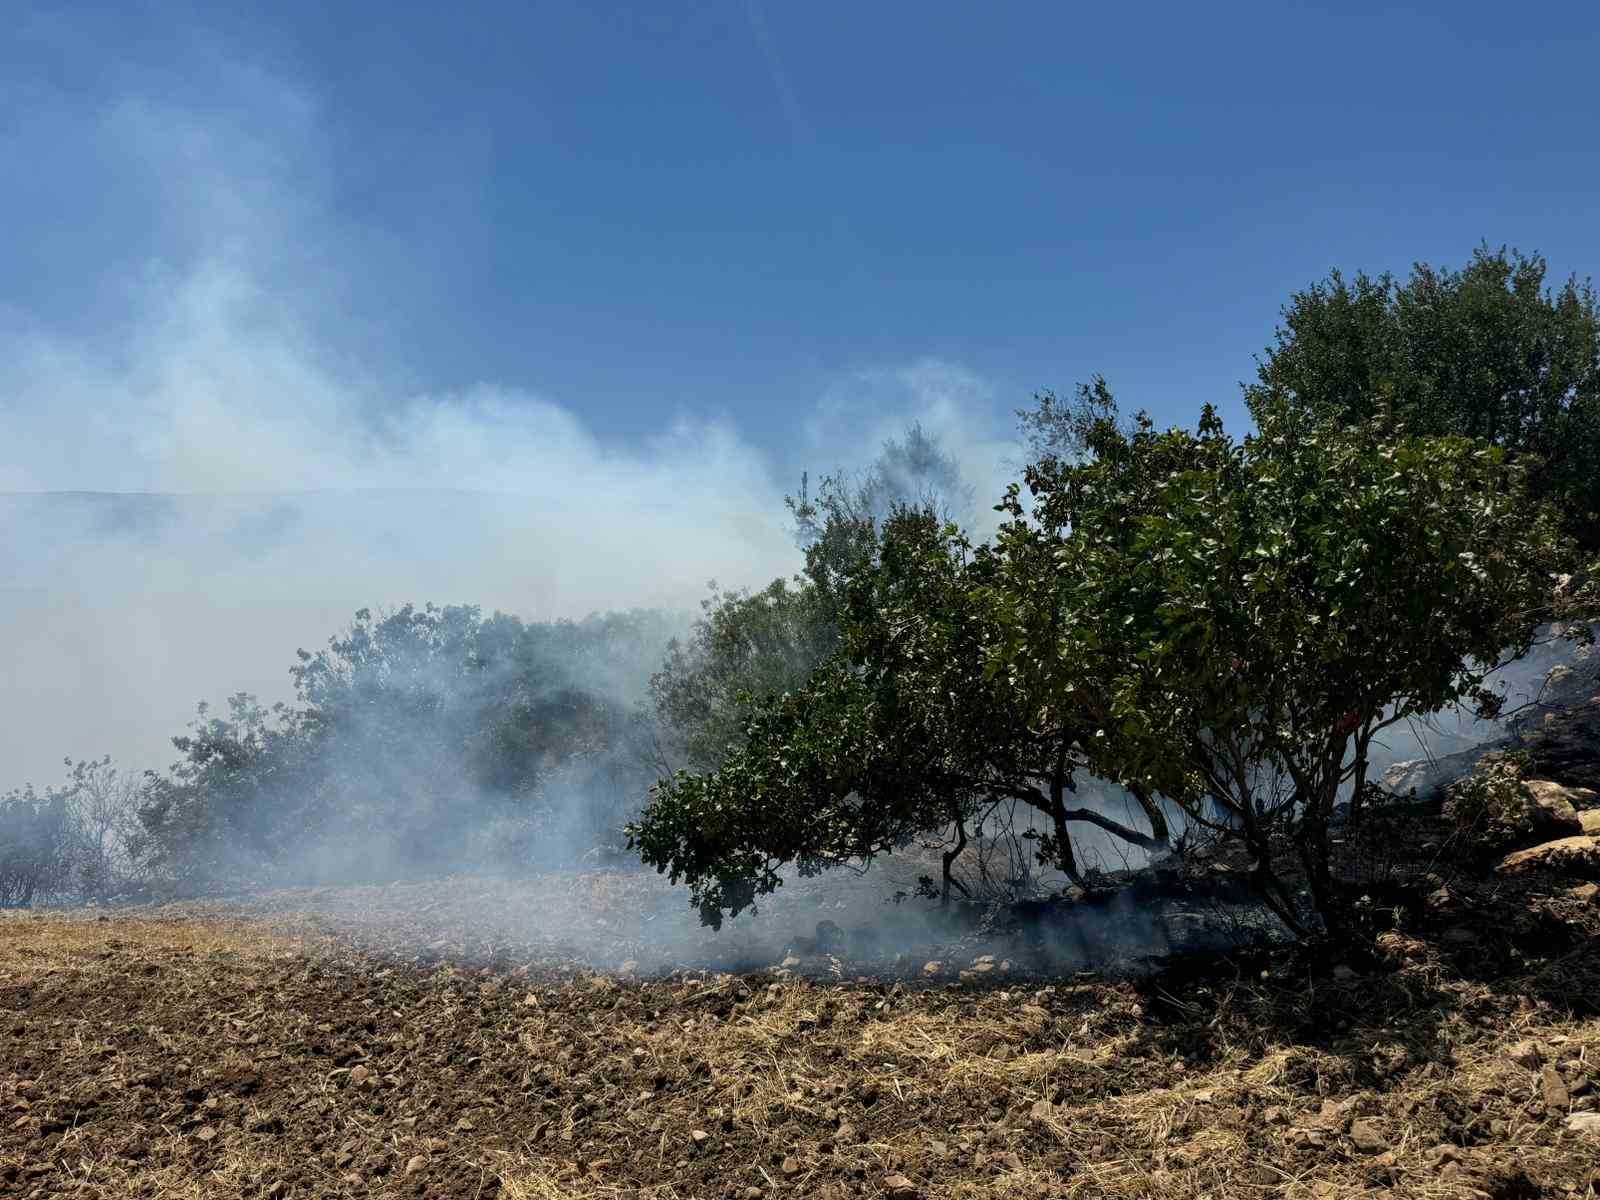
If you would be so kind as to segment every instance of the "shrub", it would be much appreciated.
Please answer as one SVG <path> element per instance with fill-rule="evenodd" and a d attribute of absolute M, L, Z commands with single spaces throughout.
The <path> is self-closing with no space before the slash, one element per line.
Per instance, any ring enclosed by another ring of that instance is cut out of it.
<path fill-rule="evenodd" d="M 1512 751 L 1491 753 L 1479 760 L 1472 774 L 1450 786 L 1446 791 L 1444 814 L 1458 840 L 1458 844 L 1468 857 L 1489 858 L 1528 841 L 1535 835 L 1538 814 L 1535 804 L 1521 784 L 1529 762 L 1526 752 Z"/>

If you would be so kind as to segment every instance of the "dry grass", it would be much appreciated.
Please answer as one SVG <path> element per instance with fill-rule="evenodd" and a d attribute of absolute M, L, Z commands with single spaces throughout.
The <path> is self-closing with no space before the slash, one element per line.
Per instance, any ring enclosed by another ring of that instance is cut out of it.
<path fill-rule="evenodd" d="M 327 940 L 305 931 L 290 935 L 277 932 L 257 921 L 219 920 L 200 922 L 174 918 L 116 917 L 86 917 L 81 913 L 0 911 L 0 968 L 11 979 L 26 979 L 103 959 L 121 943 L 137 945 L 143 952 L 156 955 L 192 957 L 235 956 L 242 960 L 275 958 L 318 951 L 326 947 Z"/>
<path fill-rule="evenodd" d="M 298 934 L 248 921 L 5 915 L 0 928 L 0 1193 L 10 1196 L 492 1196 L 523 1200 L 782 1196 L 879 1196 L 892 1173 L 912 1178 L 922 1197 L 1159 1200 L 1386 1195 L 1418 1199 L 1594 1195 L 1600 1148 L 1564 1128 L 1566 1110 L 1595 1109 L 1600 1049 L 1592 955 L 1532 963 L 1525 981 L 1472 981 L 1455 972 L 1433 945 L 1388 945 L 1402 967 L 1337 981 L 1292 967 L 1229 982 L 913 988 L 712 975 L 639 982 L 441 967 L 425 971 L 373 960 L 300 923 Z M 1549 1075 L 1509 1057 L 1515 1043 L 1531 1042 L 1570 1094 L 1563 1106 L 1546 1095 Z"/>

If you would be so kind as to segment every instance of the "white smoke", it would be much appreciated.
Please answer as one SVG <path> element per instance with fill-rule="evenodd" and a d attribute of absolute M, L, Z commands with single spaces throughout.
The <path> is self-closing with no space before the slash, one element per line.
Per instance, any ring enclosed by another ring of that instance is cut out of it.
<path fill-rule="evenodd" d="M 466 381 L 448 393 L 414 391 L 398 364 L 350 360 L 348 326 L 382 319 L 383 292 L 340 283 L 337 270 L 381 272 L 357 261 L 372 239 L 335 221 L 321 191 L 326 168 L 314 95 L 244 66 L 218 84 L 227 100 L 202 113 L 131 93 L 96 109 L 44 104 L 52 137 L 82 157 L 75 170 L 130 198 L 148 251 L 137 263 L 95 267 L 97 316 L 76 321 L 45 305 L 0 307 L 0 493 L 0 546 L 0 613 L 8 672 L 0 723 L 0 781 L 52 780 L 63 757 L 110 753 L 127 767 L 164 766 L 196 702 L 247 689 L 270 701 L 287 697 L 295 647 L 317 648 L 359 609 L 428 601 L 475 604 L 536 620 L 638 606 L 691 611 L 713 578 L 728 587 L 763 583 L 800 565 L 782 498 L 799 483 L 796 463 L 777 461 L 729 423 L 673 402 L 647 439 L 609 440 L 584 421 L 580 397 L 547 397 L 535 383 Z M 866 374 L 872 394 L 848 394 L 854 379 L 819 399 L 818 419 L 795 413 L 796 440 L 814 470 L 859 466 L 913 419 L 960 451 L 981 511 L 998 491 L 996 441 L 984 431 L 1007 424 L 980 381 L 955 366 L 930 363 Z M 19 131 L 3 153 L 11 169 L 42 149 Z M 156 494 L 121 498 L 39 498 L 64 491 Z"/>

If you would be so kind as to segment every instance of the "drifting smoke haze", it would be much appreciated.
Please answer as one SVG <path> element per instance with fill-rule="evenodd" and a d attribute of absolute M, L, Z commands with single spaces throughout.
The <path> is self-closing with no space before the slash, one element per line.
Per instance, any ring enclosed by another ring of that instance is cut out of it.
<path fill-rule="evenodd" d="M 211 61 L 207 85 L 227 100 L 192 107 L 137 90 L 96 108 L 59 94 L 26 97 L 42 121 L 7 142 L 8 177 L 62 145 L 76 148 L 67 174 L 136 210 L 138 254 L 106 244 L 100 262 L 64 254 L 52 304 L 0 311 L 0 588 L 8 660 L 0 736 L 4 786 L 59 781 L 62 759 L 110 755 L 123 770 L 164 769 L 201 700 L 220 716 L 233 693 L 292 702 L 295 649 L 321 650 L 364 607 L 380 615 L 407 603 L 471 604 L 536 624 L 647 609 L 635 636 L 552 671 L 620 712 L 639 703 L 668 636 L 686 630 L 712 579 L 724 588 L 759 586 L 802 565 L 785 499 L 803 472 L 860 471 L 914 422 L 957 464 L 973 509 L 953 514 L 982 532 L 1015 459 L 1008 409 L 980 376 L 937 360 L 844 373 L 793 416 L 786 452 L 776 455 L 662 380 L 655 429 L 630 437 L 599 435 L 583 417 L 583 397 L 542 395 L 535 382 L 465 379 L 449 390 L 417 390 L 403 366 L 363 351 L 370 325 L 426 275 L 436 248 L 398 245 L 339 221 L 324 187 L 330 171 L 316 96 L 249 63 Z M 519 940 L 597 960 L 640 960 L 646 968 L 771 963 L 823 919 L 898 946 L 939 935 L 920 904 L 885 904 L 917 883 L 910 865 L 887 876 L 794 880 L 773 902 L 779 922 L 739 922 L 718 938 L 699 927 L 681 892 L 652 874 L 615 875 L 625 904 L 570 904 L 573 886 L 482 883 L 432 894 L 425 883 L 262 901 L 345 913 L 353 925 L 454 920 L 499 946 Z M 355 811 L 375 797 L 413 814 L 430 804 L 472 812 L 495 807 L 460 764 L 401 754 L 358 731 L 322 753 L 313 780 Z M 540 787 L 540 858 L 569 864 L 616 835 L 594 826 L 639 801 L 649 778 L 630 743 L 610 754 L 550 766 Z M 342 831 L 302 847 L 289 875 L 302 882 L 384 881 L 414 870 L 421 849 Z M 500 823 L 470 826 L 448 869 L 499 868 L 516 835 Z M 420 795 L 443 776 L 451 794 Z M 497 666 L 472 684 L 492 692 Z M 243 855 L 226 865 L 248 879 Z"/>
<path fill-rule="evenodd" d="M 557 664 L 550 675 L 624 711 L 639 704 L 668 637 L 687 628 L 712 579 L 725 588 L 757 587 L 802 565 L 785 499 L 803 472 L 861 471 L 914 423 L 958 466 L 963 521 L 981 538 L 1021 453 L 1009 425 L 1012 400 L 959 364 L 934 359 L 841 373 L 789 417 L 781 453 L 660 379 L 648 398 L 656 415 L 642 434 L 601 434 L 585 416 L 584 396 L 545 394 L 538 379 L 460 378 L 448 387 L 420 387 L 374 329 L 415 316 L 409 293 L 450 270 L 449 250 L 352 221 L 335 203 L 336 155 L 319 130 L 334 117 L 299 83 L 208 45 L 194 48 L 198 103 L 186 103 L 126 66 L 112 73 L 109 101 L 0 82 L 0 100 L 38 116 L 0 141 L 5 177 L 37 196 L 59 196 L 68 240 L 34 239 L 27 262 L 44 280 L 36 306 L 0 309 L 0 602 L 6 634 L 6 686 L 0 697 L 0 786 L 58 781 L 63 760 L 110 754 L 122 769 L 166 768 L 197 703 L 249 692 L 266 704 L 291 700 L 295 648 L 320 649 L 364 607 L 381 614 L 407 604 L 473 605 L 536 624 L 647 610 L 643 632 L 604 654 Z M 777 922 L 734 922 L 718 938 L 698 927 L 684 895 L 653 875 L 616 873 L 616 895 L 575 907 L 568 883 L 487 884 L 440 898 L 416 881 L 342 898 L 262 900 L 348 910 L 355 926 L 430 906 L 490 943 L 544 938 L 603 964 L 761 966 L 785 954 L 934 946 L 950 929 L 917 903 L 892 904 L 936 858 L 897 855 L 868 878 L 845 872 L 787 883 L 763 908 Z M 614 755 L 553 766 L 541 785 L 543 854 L 571 865 L 608 836 L 589 818 L 640 798 L 649 778 L 630 742 Z M 451 762 L 398 756 L 357 731 L 317 769 L 359 804 L 454 779 L 451 792 L 406 802 L 490 809 L 490 798 Z M 1057 922 L 1045 960 L 1095 961 L 1178 946 L 1166 907 L 1125 899 Z M 346 832 L 304 851 L 300 882 L 379 881 L 404 876 L 406 848 Z M 419 189 L 445 226 L 473 203 L 471 187 L 418 157 Z M 1085 865 L 1141 866 L 1143 854 L 1086 827 L 1079 850 Z M 511 835 L 490 820 L 475 828 L 481 863 L 451 859 L 451 870 L 500 862 Z M 1444 721 L 1450 748 L 1500 732 Z M 1079 801 L 1129 816 L 1114 789 L 1088 789 Z M 1386 740 L 1393 760 L 1426 752 L 1408 732 Z M 497 666 L 473 685 L 492 693 Z"/>
<path fill-rule="evenodd" d="M 347 352 L 393 288 L 411 281 L 417 258 L 347 237 L 317 186 L 328 170 L 315 97 L 246 64 L 229 64 L 221 102 L 198 110 L 134 94 L 93 110 L 47 96 L 48 121 L 10 143 L 11 169 L 49 142 L 76 146 L 103 188 L 120 188 L 160 236 L 141 260 L 98 272 L 82 304 L 0 313 L 0 601 L 4 606 L 8 664 L 0 752 L 8 783 L 54 779 L 63 757 L 107 753 L 128 766 L 164 766 L 197 701 L 248 690 L 268 702 L 286 698 L 295 647 L 318 648 L 362 606 L 384 609 L 408 602 L 468 603 L 538 621 L 639 607 L 692 614 L 710 579 L 737 588 L 794 572 L 800 561 L 782 500 L 802 471 L 858 467 L 914 420 L 956 453 L 975 496 L 997 495 L 1005 442 L 981 424 L 997 407 L 980 378 L 940 362 L 855 373 L 818 397 L 815 415 L 795 414 L 794 458 L 782 462 L 662 383 L 659 428 L 644 437 L 606 439 L 587 427 L 578 397 L 547 397 L 523 384 L 466 380 L 455 391 L 415 394 L 403 369 Z"/>
<path fill-rule="evenodd" d="M 680 423 L 642 450 L 608 448 L 557 404 L 485 388 L 469 396 L 413 401 L 403 420 L 375 430 L 329 389 L 303 414 L 286 404 L 230 407 L 186 384 L 152 395 L 136 393 L 158 435 L 118 464 L 118 442 L 97 444 L 76 427 L 87 397 L 69 380 L 35 374 L 18 387 L 56 398 L 25 419 L 4 464 L 12 479 L 38 486 L 0 498 L 0 565 L 11 640 L 8 697 L 0 754 L 14 779 L 48 776 L 66 754 L 108 751 L 120 760 L 147 761 L 191 715 L 196 701 L 243 689 L 270 700 L 288 697 L 287 667 L 297 646 L 317 648 L 361 606 L 381 608 L 432 599 L 547 620 L 636 607 L 692 613 L 711 579 L 728 586 L 756 585 L 796 570 L 800 562 L 783 504 L 787 478 L 727 427 Z M 24 447 L 50 448 L 81 442 L 84 457 L 60 475 L 48 474 Z M 99 485 L 88 462 L 99 453 L 130 483 L 140 476 L 157 486 L 129 494 Z M 828 466 L 851 461 L 841 452 L 821 451 Z M 318 468 L 297 461 L 299 436 Z M 228 366 L 250 376 L 247 361 Z"/>

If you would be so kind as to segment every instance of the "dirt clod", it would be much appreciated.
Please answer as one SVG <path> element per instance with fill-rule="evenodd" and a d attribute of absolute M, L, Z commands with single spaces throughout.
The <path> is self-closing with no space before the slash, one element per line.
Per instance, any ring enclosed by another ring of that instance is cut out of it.
<path fill-rule="evenodd" d="M 1546 1064 L 1542 1069 L 1540 1076 L 1541 1097 L 1547 1110 L 1553 1113 L 1564 1113 L 1571 1104 L 1571 1096 L 1567 1083 L 1554 1064 Z"/>
<path fill-rule="evenodd" d="M 1355 1149 L 1364 1154 L 1380 1154 L 1388 1148 L 1388 1140 L 1374 1121 L 1362 1119 L 1351 1122 L 1349 1133 L 1351 1142 Z"/>
<path fill-rule="evenodd" d="M 1514 1044 L 1507 1053 L 1508 1060 L 1518 1066 L 1528 1070 L 1537 1070 L 1544 1060 L 1544 1056 L 1537 1042 L 1530 1040 L 1523 1040 Z"/>

